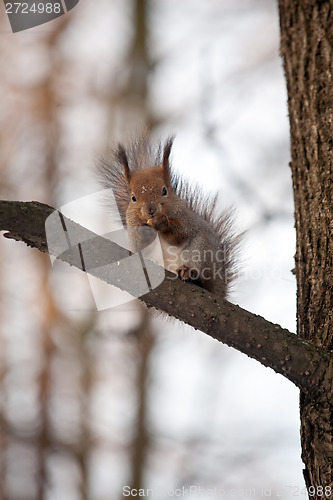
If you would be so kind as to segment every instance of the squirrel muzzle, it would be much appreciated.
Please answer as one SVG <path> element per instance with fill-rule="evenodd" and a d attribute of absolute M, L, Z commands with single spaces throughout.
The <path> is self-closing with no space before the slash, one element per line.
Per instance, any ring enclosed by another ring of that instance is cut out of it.
<path fill-rule="evenodd" d="M 146 210 L 144 215 L 147 219 L 147 224 L 151 227 L 158 231 L 166 230 L 169 226 L 169 220 L 167 216 L 162 211 L 162 205 L 154 203 L 150 203 Z"/>
<path fill-rule="evenodd" d="M 143 218 L 151 219 L 152 218 L 161 214 L 162 210 L 162 206 L 156 202 L 150 201 L 150 202 L 143 206 L 140 211 Z"/>

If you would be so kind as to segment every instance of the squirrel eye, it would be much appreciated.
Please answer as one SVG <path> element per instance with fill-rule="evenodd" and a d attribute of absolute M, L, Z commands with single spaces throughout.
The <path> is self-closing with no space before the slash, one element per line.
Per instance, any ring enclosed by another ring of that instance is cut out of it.
<path fill-rule="evenodd" d="M 167 191 L 166 187 L 163 187 L 162 192 L 162 196 L 166 196 L 167 195 Z"/>
<path fill-rule="evenodd" d="M 132 194 L 131 198 L 133 202 L 136 202 L 136 198 L 134 194 Z"/>

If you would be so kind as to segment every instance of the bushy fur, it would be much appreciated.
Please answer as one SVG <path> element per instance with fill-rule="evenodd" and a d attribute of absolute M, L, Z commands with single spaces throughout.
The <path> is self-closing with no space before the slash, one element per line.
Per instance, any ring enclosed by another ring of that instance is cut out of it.
<path fill-rule="evenodd" d="M 231 285 L 238 273 L 237 261 L 240 238 L 234 230 L 233 214 L 231 210 L 218 213 L 217 208 L 218 196 L 207 196 L 202 193 L 201 189 L 196 186 L 192 186 L 182 177 L 175 173 L 170 165 L 170 186 L 176 195 L 185 202 L 186 208 L 183 219 L 189 220 L 189 224 L 196 220 L 196 227 L 202 228 L 202 237 L 197 246 L 202 249 L 207 230 L 210 242 L 217 241 L 214 248 L 223 251 L 224 257 L 223 267 L 224 265 L 225 284 L 224 291 L 220 291 L 220 295 L 226 296 Z M 126 226 L 126 217 L 131 200 L 131 193 L 124 170 L 128 169 L 130 173 L 146 170 L 151 168 L 160 167 L 165 160 L 164 156 L 166 151 L 168 158 L 173 139 L 169 138 L 163 149 L 160 143 L 154 148 L 151 144 L 148 137 L 144 136 L 133 141 L 125 147 L 119 144 L 106 159 L 101 160 L 98 166 L 98 173 L 103 187 L 112 189 L 116 200 L 122 223 Z M 217 293 L 224 288 L 216 290 L 207 286 L 199 280 L 198 284 Z M 198 224 L 200 220 L 207 221 Z"/>

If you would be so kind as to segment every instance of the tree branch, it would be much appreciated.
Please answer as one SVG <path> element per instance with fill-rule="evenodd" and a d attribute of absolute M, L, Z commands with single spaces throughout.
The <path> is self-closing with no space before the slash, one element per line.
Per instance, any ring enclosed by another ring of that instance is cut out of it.
<path fill-rule="evenodd" d="M 155 307 L 216 339 L 236 349 L 286 377 L 304 392 L 313 394 L 317 398 L 326 397 L 323 390 L 325 377 L 332 379 L 332 357 L 329 352 L 315 346 L 285 329 L 222 299 L 194 285 L 175 280 L 175 275 L 149 261 L 143 261 L 142 256 L 138 254 L 132 255 L 129 251 L 75 223 L 50 206 L 36 202 L 24 202 L 0 201 L 0 230 L 7 230 L 5 237 L 21 241 L 44 252 L 49 252 L 59 259 L 136 296 L 149 307 Z"/>

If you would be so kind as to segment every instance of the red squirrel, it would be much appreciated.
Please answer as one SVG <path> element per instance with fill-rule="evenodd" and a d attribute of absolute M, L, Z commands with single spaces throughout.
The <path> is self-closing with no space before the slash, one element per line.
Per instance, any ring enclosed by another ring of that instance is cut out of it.
<path fill-rule="evenodd" d="M 216 215 L 217 195 L 212 198 L 203 196 L 198 188 L 191 187 L 187 182 L 173 171 L 170 162 L 170 154 L 174 138 L 168 138 L 163 147 L 160 145 L 155 149 L 150 145 L 148 137 L 144 137 L 125 145 L 119 144 L 108 159 L 100 162 L 98 166 L 99 175 L 105 188 L 112 188 L 122 221 L 129 230 L 130 250 L 136 252 L 147 246 L 158 232 L 163 254 L 164 267 L 177 274 L 180 279 L 192 282 L 225 299 L 237 274 L 237 251 L 240 237 L 235 234 L 230 210 Z"/>

